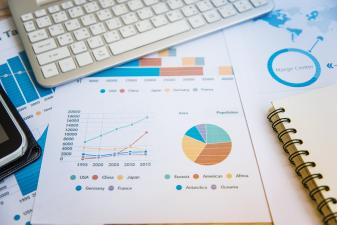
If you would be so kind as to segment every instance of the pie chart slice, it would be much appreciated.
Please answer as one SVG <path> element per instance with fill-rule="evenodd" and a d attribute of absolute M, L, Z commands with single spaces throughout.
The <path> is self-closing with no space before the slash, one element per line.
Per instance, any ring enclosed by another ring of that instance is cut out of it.
<path fill-rule="evenodd" d="M 185 154 L 189 159 L 198 164 L 203 165 L 214 165 L 219 163 L 225 160 L 231 152 L 232 144 L 231 140 L 228 134 L 225 130 L 218 126 L 211 124 L 200 124 L 189 129 L 185 134 L 183 138 L 182 144 L 183 150 Z"/>

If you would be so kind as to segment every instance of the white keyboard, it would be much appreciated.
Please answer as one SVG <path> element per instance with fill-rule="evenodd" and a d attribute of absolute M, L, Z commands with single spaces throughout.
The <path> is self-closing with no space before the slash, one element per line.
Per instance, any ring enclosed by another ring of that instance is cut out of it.
<path fill-rule="evenodd" d="M 83 0 L 61 1 L 50 0 L 52 3 L 44 5 L 33 11 L 17 14 L 16 8 L 20 8 L 17 4 L 25 4 L 26 0 L 11 0 L 10 5 L 13 14 L 19 16 L 15 20 L 35 74 L 40 84 L 49 87 L 58 85 L 96 72 L 163 48 L 188 40 L 265 13 L 272 9 L 272 4 L 270 0 Z"/>

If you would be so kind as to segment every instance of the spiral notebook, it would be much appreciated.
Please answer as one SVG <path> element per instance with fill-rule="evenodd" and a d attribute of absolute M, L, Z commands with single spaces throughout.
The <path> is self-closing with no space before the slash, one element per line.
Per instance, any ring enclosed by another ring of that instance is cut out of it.
<path fill-rule="evenodd" d="M 337 224 L 337 205 L 336 201 L 337 195 L 337 107 L 337 86 L 331 86 L 281 100 L 272 102 L 273 106 L 268 117 L 272 127 L 277 134 L 278 139 L 282 143 L 284 151 L 288 154 L 289 160 L 303 184 L 315 205 L 322 216 L 324 224 Z"/>

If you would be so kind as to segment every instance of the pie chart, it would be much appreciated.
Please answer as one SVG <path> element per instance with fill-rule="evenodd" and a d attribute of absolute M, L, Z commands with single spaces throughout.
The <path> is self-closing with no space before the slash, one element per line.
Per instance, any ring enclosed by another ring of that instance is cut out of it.
<path fill-rule="evenodd" d="M 231 152 L 232 144 L 231 140 L 227 132 L 219 126 L 211 124 L 202 124 L 191 127 L 185 134 L 183 138 L 182 144 L 183 150 L 187 158 L 200 165 L 214 165 L 219 163 L 225 160 Z"/>

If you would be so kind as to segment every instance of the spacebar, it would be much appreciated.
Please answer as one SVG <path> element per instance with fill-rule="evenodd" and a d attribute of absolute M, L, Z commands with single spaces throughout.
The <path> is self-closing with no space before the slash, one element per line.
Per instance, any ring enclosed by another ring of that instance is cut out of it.
<path fill-rule="evenodd" d="M 175 35 L 189 30 L 191 28 L 185 20 L 183 20 L 163 26 L 160 27 L 147 32 L 142 33 L 138 35 L 133 36 L 111 44 L 109 46 L 113 54 L 116 55 L 135 49 L 146 45 L 155 42 Z"/>

